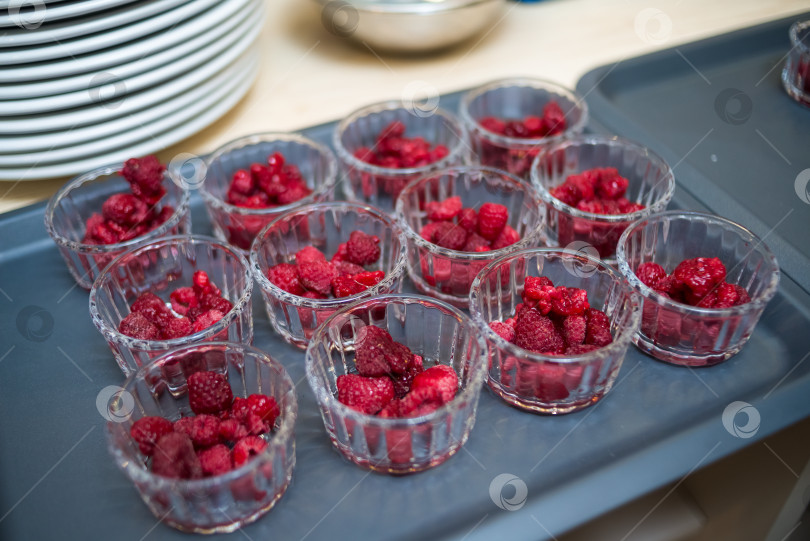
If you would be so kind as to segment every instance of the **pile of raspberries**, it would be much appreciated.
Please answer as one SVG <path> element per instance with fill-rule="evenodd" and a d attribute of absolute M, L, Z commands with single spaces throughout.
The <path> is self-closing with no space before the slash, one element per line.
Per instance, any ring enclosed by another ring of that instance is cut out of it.
<path fill-rule="evenodd" d="M 520 240 L 520 234 L 508 224 L 509 214 L 507 207 L 494 203 L 483 203 L 478 210 L 463 206 L 460 196 L 453 196 L 440 201 L 432 201 L 425 204 L 427 223 L 420 229 L 420 236 L 436 245 L 453 250 L 469 252 L 481 252 L 499 249 L 510 245 Z"/>
<path fill-rule="evenodd" d="M 282 153 L 277 152 L 267 157 L 267 165 L 252 163 L 248 170 L 242 169 L 238 170 L 234 173 L 226 195 L 226 202 L 233 205 L 248 208 L 261 209 L 290 204 L 310 195 L 312 191 L 307 185 L 297 166 L 292 164 L 285 164 L 285 159 Z"/>
<path fill-rule="evenodd" d="M 653 262 L 642 263 L 635 273 L 643 283 L 654 290 L 678 302 L 698 307 L 722 309 L 747 303 L 751 300 L 746 288 L 726 282 L 726 268 L 720 259 L 699 257 L 682 261 L 669 276 L 663 267 Z"/>

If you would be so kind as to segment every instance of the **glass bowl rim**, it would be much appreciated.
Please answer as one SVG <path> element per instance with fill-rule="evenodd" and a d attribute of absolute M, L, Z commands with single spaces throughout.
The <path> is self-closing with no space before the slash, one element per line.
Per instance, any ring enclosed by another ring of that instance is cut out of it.
<path fill-rule="evenodd" d="M 792 24 L 789 30 L 789 35 L 792 46 L 799 50 L 800 54 L 810 54 L 810 44 L 805 44 L 805 41 L 799 39 L 799 33 L 810 30 L 810 19 L 797 21 Z"/>

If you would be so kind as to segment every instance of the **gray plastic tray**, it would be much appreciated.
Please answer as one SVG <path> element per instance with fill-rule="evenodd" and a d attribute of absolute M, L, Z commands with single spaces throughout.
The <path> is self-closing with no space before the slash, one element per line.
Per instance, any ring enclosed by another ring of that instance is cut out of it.
<path fill-rule="evenodd" d="M 367 472 L 342 459 L 332 448 L 304 377 L 303 353 L 279 340 L 271 329 L 257 294 L 254 304 L 255 344 L 283 362 L 298 385 L 297 466 L 289 490 L 268 515 L 229 538 L 312 540 L 350 539 L 411 540 L 415 539 L 530 540 L 547 539 L 753 443 L 810 415 L 810 362 L 804 362 L 810 350 L 810 296 L 786 276 L 746 348 L 730 361 L 709 369 L 693 370 L 661 364 L 633 349 L 629 351 L 615 387 L 604 400 L 581 412 L 559 417 L 541 417 L 513 409 L 485 391 L 480 401 L 477 423 L 466 446 L 441 467 L 400 479 Z M 188 539 L 186 535 L 158 523 L 107 455 L 103 420 L 95 405 L 101 389 L 124 381 L 105 342 L 92 325 L 87 310 L 87 293 L 76 287 L 42 224 L 44 203 L 0 216 L 0 539 Z M 734 401 L 747 401 L 758 410 L 762 423 L 750 438 L 735 437 L 723 426 L 723 412 Z M 193 199 L 194 232 L 211 233 L 199 197 Z M 679 186 L 671 207 L 707 208 Z M 329 142 L 332 123 L 303 131 L 318 141 Z M 459 94 L 442 96 L 441 106 L 456 110 Z M 527 489 L 526 501 L 515 500 L 515 487 L 523 482 Z M 519 478 L 510 485 L 498 487 L 501 473 Z M 724 36 L 704 43 L 710 46 L 728 38 Z M 697 57 L 701 46 L 693 45 L 690 53 Z M 518 510 L 507 511 L 510 499 Z"/>

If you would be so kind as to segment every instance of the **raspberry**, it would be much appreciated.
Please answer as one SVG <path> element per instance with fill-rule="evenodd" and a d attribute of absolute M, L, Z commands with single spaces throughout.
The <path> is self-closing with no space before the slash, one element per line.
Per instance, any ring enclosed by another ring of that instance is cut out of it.
<path fill-rule="evenodd" d="M 567 398 L 570 394 L 563 380 L 565 373 L 565 366 L 554 363 L 543 363 L 537 367 L 537 371 L 536 375 L 537 381 L 536 397 L 543 402 L 550 403 Z"/>
<path fill-rule="evenodd" d="M 565 351 L 565 355 L 579 355 L 588 353 L 597 349 L 599 349 L 599 346 L 592 344 L 578 344 L 574 345 L 569 345 Z"/>
<path fill-rule="evenodd" d="M 274 285 L 287 292 L 301 296 L 305 291 L 299 280 L 298 270 L 295 265 L 288 263 L 281 263 L 269 268 L 267 272 L 267 277 Z"/>
<path fill-rule="evenodd" d="M 326 258 L 323 252 L 312 246 L 308 246 L 296 252 L 295 256 L 296 264 L 300 266 L 304 263 L 326 261 Z"/>
<path fill-rule="evenodd" d="M 513 327 L 503 322 L 497 321 L 492 321 L 489 325 L 492 330 L 502 338 L 508 342 L 513 342 L 515 339 L 515 331 Z"/>
<path fill-rule="evenodd" d="M 586 316 L 578 315 L 576 316 L 569 316 L 564 319 L 561 326 L 561 333 L 566 343 L 567 347 L 584 344 L 586 339 L 587 323 Z"/>
<path fill-rule="evenodd" d="M 595 198 L 595 192 L 596 176 L 591 173 L 591 171 L 585 171 L 584 173 L 571 175 L 567 177 L 564 184 L 575 188 L 577 193 L 577 201 L 582 200 L 589 201 Z"/>
<path fill-rule="evenodd" d="M 233 307 L 232 303 L 223 297 L 216 295 L 210 294 L 203 297 L 199 300 L 200 306 L 207 310 L 216 310 L 226 315 Z"/>
<path fill-rule="evenodd" d="M 375 414 L 394 398 L 394 387 L 392 381 L 387 377 L 366 377 L 350 374 L 338 376 L 337 380 L 338 400 L 345 405 L 357 411 L 367 414 Z"/>
<path fill-rule="evenodd" d="M 610 344 L 613 340 L 610 331 L 610 322 L 608 317 L 601 310 L 591 308 L 586 311 L 587 328 L 585 342 L 587 344 L 594 345 L 600 347 Z"/>
<path fill-rule="evenodd" d="M 423 388 L 430 388 L 438 391 L 442 403 L 447 403 L 453 399 L 458 389 L 459 381 L 458 377 L 455 371 L 451 366 L 439 364 L 429 368 L 414 377 L 411 387 L 411 393 Z"/>
<path fill-rule="evenodd" d="M 193 332 L 199 332 L 206 329 L 222 319 L 226 315 L 218 310 L 208 310 L 195 319 L 192 328 Z"/>
<path fill-rule="evenodd" d="M 178 314 L 185 315 L 190 307 L 197 305 L 198 301 L 197 296 L 192 287 L 182 287 L 176 289 L 170 293 L 170 298 L 172 309 Z"/>
<path fill-rule="evenodd" d="M 168 325 L 175 318 L 166 306 L 163 300 L 153 293 L 145 292 L 138 297 L 131 307 L 131 311 L 140 313 L 156 326 L 160 329 Z"/>
<path fill-rule="evenodd" d="M 408 347 L 401 343 L 391 340 L 386 350 L 384 350 L 384 357 L 385 361 L 390 368 L 390 373 L 397 375 L 401 375 L 406 373 L 413 360 L 414 355 Z"/>
<path fill-rule="evenodd" d="M 331 288 L 333 296 L 337 298 L 340 298 L 360 293 L 366 290 L 367 286 L 359 283 L 351 276 L 336 276 L 331 283 Z"/>
<path fill-rule="evenodd" d="M 418 355 L 412 355 L 411 360 L 405 372 L 392 378 L 396 398 L 402 398 L 410 391 L 413 380 L 416 375 L 424 371 L 423 362 L 423 358 Z"/>
<path fill-rule="evenodd" d="M 401 417 L 401 407 L 402 403 L 401 396 L 397 396 L 397 397 L 391 400 L 378 414 L 379 417 L 386 418 L 397 418 Z M 407 391 L 401 395 L 403 396 L 408 392 Z"/>
<path fill-rule="evenodd" d="M 269 431 L 270 427 L 267 423 L 263 421 L 261 417 L 252 411 L 249 411 L 245 421 L 243 424 L 249 435 L 253 435 L 257 436 Z"/>
<path fill-rule="evenodd" d="M 216 414 L 229 408 L 233 399 L 232 391 L 227 379 L 223 374 L 208 371 L 206 372 L 197 372 L 189 376 L 187 381 L 189 404 L 192 411 L 197 414 Z"/>
<path fill-rule="evenodd" d="M 359 373 L 364 376 L 382 376 L 387 374 L 392 370 L 386 359 L 386 354 L 393 344 L 393 340 L 390 334 L 386 330 L 374 325 L 367 325 L 358 330 L 355 340 L 355 364 Z"/>
<path fill-rule="evenodd" d="M 515 330 L 515 344 L 527 350 L 539 353 L 551 353 L 555 354 L 564 352 L 565 342 L 554 326 L 552 320 L 532 308 L 525 308 L 518 315 Z"/>
<path fill-rule="evenodd" d="M 227 446 L 223 444 L 217 444 L 210 448 L 202 450 L 198 454 L 199 461 L 204 474 L 208 476 L 220 475 L 233 469 L 231 463 L 231 453 Z"/>
<path fill-rule="evenodd" d="M 193 426 L 195 417 L 182 417 L 173 423 L 173 431 L 184 434 L 191 438 L 193 433 Z"/>
<path fill-rule="evenodd" d="M 120 323 L 118 329 L 120 333 L 137 339 L 146 340 L 156 340 L 160 339 L 160 330 L 142 314 L 139 312 L 132 312 L 125 317 Z"/>
<path fill-rule="evenodd" d="M 639 265 L 636 274 L 640 281 L 651 288 L 656 288 L 659 281 L 667 277 L 667 274 L 664 268 L 658 264 L 653 262 L 646 262 Z"/>
<path fill-rule="evenodd" d="M 136 158 L 132 158 L 126 161 L 120 173 L 130 185 L 131 190 L 134 195 L 150 206 L 154 205 L 162 198 L 166 191 L 162 185 L 165 168 L 158 160 L 155 156 L 150 155 L 140 159 Z"/>
<path fill-rule="evenodd" d="M 558 286 L 551 298 L 552 312 L 564 316 L 578 315 L 584 313 L 589 307 L 586 290 L 576 288 L 568 288 L 564 286 Z"/>
<path fill-rule="evenodd" d="M 112 221 L 125 226 L 133 226 L 147 219 L 148 207 L 144 202 L 131 194 L 123 193 L 112 195 L 106 199 L 102 205 L 102 214 L 105 219 Z"/>
<path fill-rule="evenodd" d="M 231 418 L 235 419 L 241 423 L 245 423 L 247 420 L 248 414 L 252 411 L 246 399 L 238 396 L 234 398 L 230 408 L 230 414 Z"/>
<path fill-rule="evenodd" d="M 431 241 L 439 246 L 453 250 L 460 250 L 465 246 L 467 235 L 467 231 L 461 227 L 451 222 L 440 222 L 434 232 Z"/>
<path fill-rule="evenodd" d="M 491 203 L 487 202 L 482 204 L 478 212 L 478 233 L 486 239 L 492 241 L 496 239 L 503 229 L 507 222 L 509 215 L 507 207 L 499 204 Z"/>
<path fill-rule="evenodd" d="M 676 284 L 683 284 L 686 301 L 690 304 L 695 305 L 714 287 L 725 280 L 726 270 L 722 262 L 717 258 L 705 258 L 700 257 L 683 261 L 676 267 L 672 274 Z"/>
<path fill-rule="evenodd" d="M 172 423 L 162 417 L 152 416 L 143 417 L 134 422 L 130 430 L 130 435 L 137 443 L 141 452 L 147 456 L 152 456 L 155 444 L 160 437 L 173 431 Z"/>
<path fill-rule="evenodd" d="M 194 292 L 198 298 L 209 294 L 220 295 L 221 293 L 220 289 L 215 286 L 205 271 L 198 270 L 194 272 L 192 279 L 192 287 Z"/>
<path fill-rule="evenodd" d="M 249 435 L 247 428 L 235 419 L 225 419 L 220 424 L 220 430 L 219 434 L 222 439 L 229 442 L 235 442 Z"/>
<path fill-rule="evenodd" d="M 328 295 L 331 291 L 331 283 L 334 278 L 338 276 L 338 272 L 334 265 L 330 262 L 324 260 L 318 261 L 308 262 L 298 265 L 298 272 L 300 283 L 307 289 L 311 291 L 315 291 L 323 295 Z"/>
<path fill-rule="evenodd" d="M 181 318 L 174 318 L 168 322 L 168 323 L 161 331 L 161 339 L 168 340 L 185 336 L 194 333 L 193 325 L 190 319 L 183 317 Z"/>
<path fill-rule="evenodd" d="M 560 105 L 555 101 L 549 101 L 543 108 L 543 113 L 542 122 L 540 130 L 544 136 L 551 136 L 560 134 L 564 132 L 567 126 L 565 115 Z"/>
<path fill-rule="evenodd" d="M 750 302 L 750 298 L 746 290 L 739 286 L 723 282 L 717 286 L 712 290 L 699 302 L 697 306 L 708 308 L 722 309 Z"/>
<path fill-rule="evenodd" d="M 200 448 L 209 447 L 219 443 L 220 419 L 211 415 L 202 414 L 192 418 L 191 433 L 190 435 L 195 447 Z"/>
<path fill-rule="evenodd" d="M 258 394 L 250 394 L 247 399 L 247 404 L 250 411 L 258 416 L 260 420 L 267 423 L 267 425 L 272 426 L 274 425 L 276 419 L 280 413 L 280 409 L 275 398 L 266 395 Z"/>
<path fill-rule="evenodd" d="M 629 180 L 621 176 L 616 168 L 594 168 L 580 173 L 568 176 L 563 184 L 550 189 L 551 195 L 568 205 L 583 211 L 598 214 L 623 214 L 635 212 L 644 208 L 642 204 L 630 201 L 624 196 L 629 185 Z"/>
<path fill-rule="evenodd" d="M 352 277 L 355 281 L 365 286 L 370 287 L 374 286 L 384 279 L 385 275 L 384 271 L 366 271 L 357 274 Z"/>
<path fill-rule="evenodd" d="M 475 232 L 477 229 L 477 225 L 478 219 L 477 212 L 472 208 L 462 208 L 458 215 L 457 219 L 457 223 L 463 228 L 469 232 Z"/>
<path fill-rule="evenodd" d="M 629 185 L 629 181 L 620 175 L 617 169 L 609 167 L 598 169 L 598 179 L 595 186 L 597 195 L 605 199 L 615 200 L 624 195 Z"/>
<path fill-rule="evenodd" d="M 379 245 L 380 239 L 374 235 L 369 235 L 361 231 L 353 231 L 347 243 L 347 253 L 349 261 L 361 266 L 373 264 L 379 259 L 381 251 Z"/>
<path fill-rule="evenodd" d="M 425 386 L 417 389 L 413 389 L 403 398 L 399 404 L 399 417 L 415 417 L 431 413 L 446 403 L 443 399 L 441 390 L 431 386 Z"/>
<path fill-rule="evenodd" d="M 420 231 L 420 236 L 429 242 L 433 242 L 433 237 L 436 231 L 440 227 L 441 222 L 429 222 L 424 225 Z"/>
<path fill-rule="evenodd" d="M 351 276 L 365 272 L 364 268 L 356 264 L 346 261 L 339 260 L 335 261 L 333 258 L 333 263 L 338 272 L 338 276 Z"/>
<path fill-rule="evenodd" d="M 478 251 L 483 248 L 484 249 L 489 250 L 490 246 L 490 242 L 485 239 L 476 233 L 473 232 L 468 235 L 465 243 L 463 247 L 463 251 L 468 252 L 474 252 Z"/>
<path fill-rule="evenodd" d="M 286 205 L 297 201 L 311 194 L 312 190 L 302 183 L 297 183 L 295 184 L 289 184 L 287 190 L 277 196 L 277 203 L 280 205 Z"/>
<path fill-rule="evenodd" d="M 229 200 L 231 199 L 230 195 L 230 191 L 234 191 L 238 194 L 249 196 L 253 193 L 256 187 L 253 177 L 247 170 L 242 169 L 237 171 L 233 174 L 231 183 L 229 187 Z"/>
<path fill-rule="evenodd" d="M 576 207 L 582 198 L 581 194 L 577 186 L 566 183 L 562 184 L 552 188 L 549 191 L 551 195 L 569 206 Z"/>
<path fill-rule="evenodd" d="M 187 435 L 176 432 L 171 432 L 160 437 L 155 444 L 152 460 L 152 473 L 166 477 L 184 479 L 194 479 L 201 478 L 203 474 L 201 464 L 194 450 L 192 441 Z"/>
<path fill-rule="evenodd" d="M 335 264 L 339 261 L 351 262 L 349 259 L 347 242 L 339 244 L 337 249 L 331 260 Z"/>
<path fill-rule="evenodd" d="M 248 436 L 238 441 L 235 445 L 232 451 L 232 460 L 234 468 L 240 467 L 248 462 L 249 460 L 263 452 L 267 447 L 267 442 L 263 439 L 257 436 Z"/>
<path fill-rule="evenodd" d="M 517 231 L 508 225 L 505 225 L 498 237 L 492 242 L 491 248 L 495 250 L 509 246 L 519 241 L 521 237 Z"/>
<path fill-rule="evenodd" d="M 448 221 L 457 216 L 462 209 L 462 202 L 460 196 L 453 196 L 440 201 L 428 202 L 425 207 L 428 220 L 433 221 Z"/>

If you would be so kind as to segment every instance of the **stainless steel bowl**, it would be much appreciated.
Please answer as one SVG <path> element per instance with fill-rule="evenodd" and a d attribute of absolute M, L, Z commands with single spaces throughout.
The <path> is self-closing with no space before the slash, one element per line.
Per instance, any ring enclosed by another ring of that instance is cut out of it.
<path fill-rule="evenodd" d="M 373 49 L 397 52 L 424 52 L 451 46 L 473 36 L 498 20 L 499 15 L 505 5 L 506 0 L 311 0 L 319 10 L 321 22 L 326 29 L 336 35 L 362 42 Z"/>

